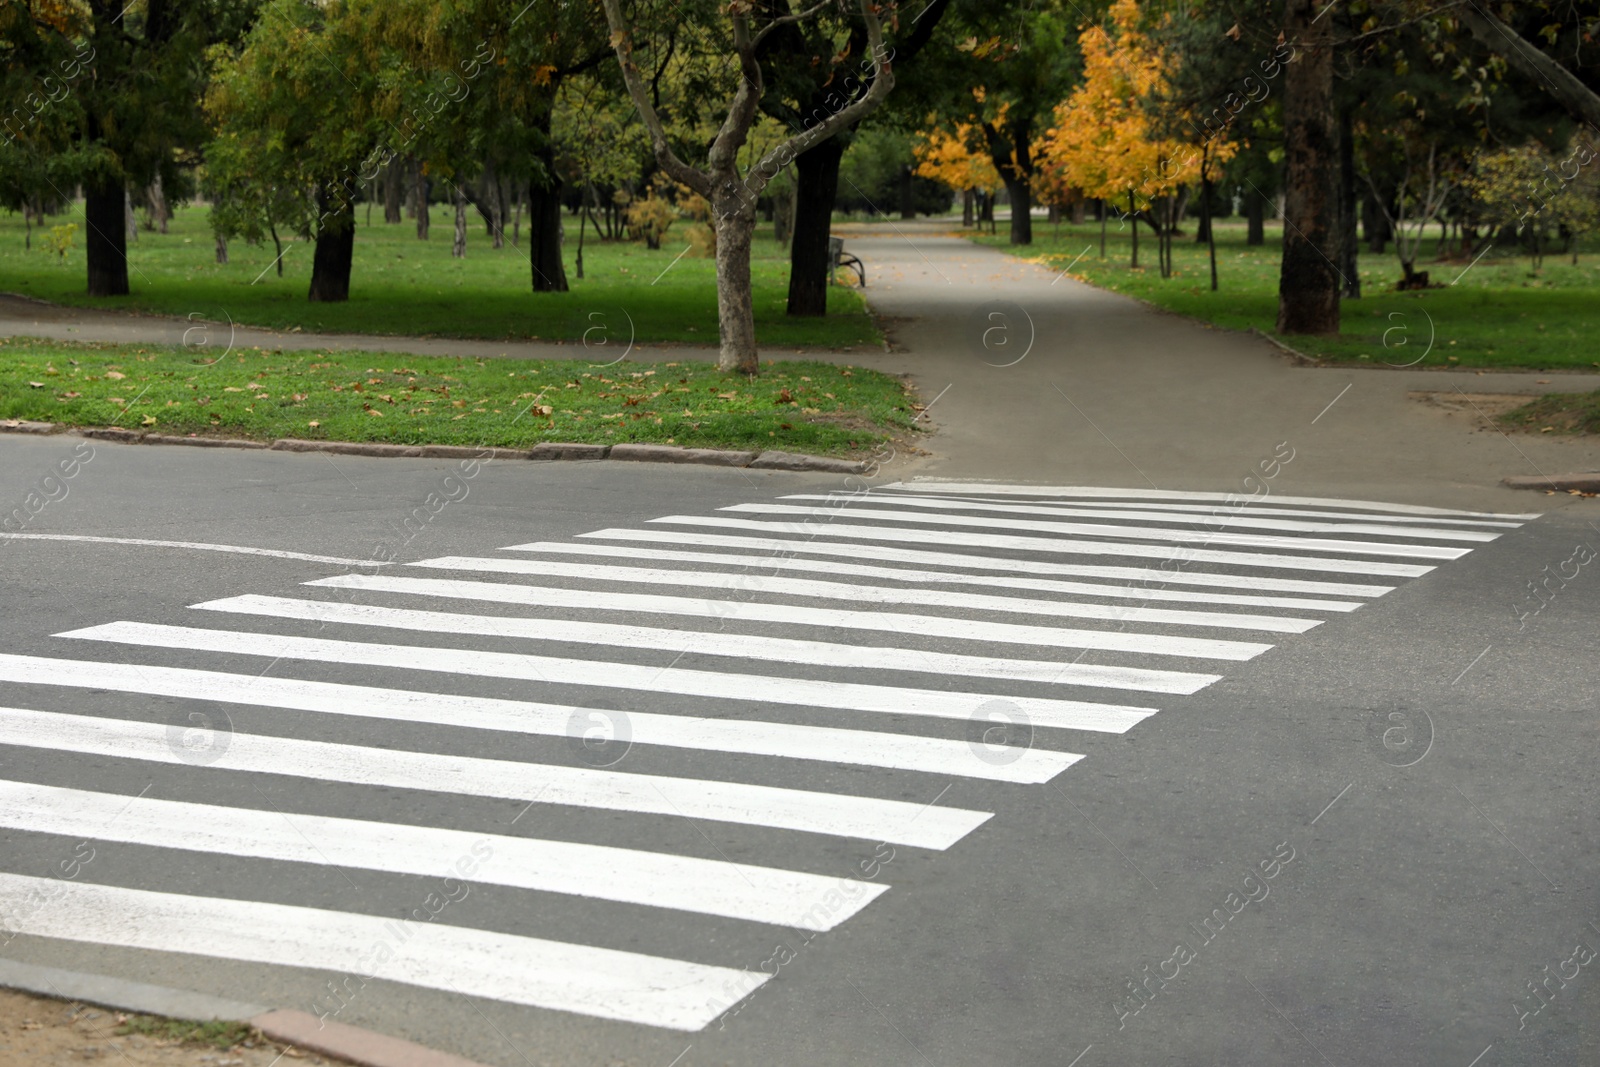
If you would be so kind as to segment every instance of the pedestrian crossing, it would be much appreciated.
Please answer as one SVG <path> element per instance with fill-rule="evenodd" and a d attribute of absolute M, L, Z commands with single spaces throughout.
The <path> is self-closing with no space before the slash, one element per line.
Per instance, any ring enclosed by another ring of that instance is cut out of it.
<path fill-rule="evenodd" d="M 581 901 L 620 924 L 671 924 L 677 915 L 824 934 L 896 899 L 878 870 L 828 867 L 806 843 L 885 843 L 927 852 L 930 864 L 1004 813 L 1004 803 L 1090 759 L 1095 734 L 1124 733 L 1157 714 L 1164 697 L 1197 693 L 1296 634 L 1315 641 L 1317 629 L 1538 517 L 1275 495 L 1243 504 L 1231 494 L 926 481 L 848 493 L 804 493 L 505 547 L 482 556 L 446 556 L 317 577 L 292 590 L 247 591 L 191 605 L 181 622 L 114 618 L 54 635 L 70 655 L 0 654 L 0 755 L 31 752 L 47 770 L 15 780 L 27 757 L 0 761 L 0 835 L 50 835 L 250 863 L 281 874 L 274 891 L 215 896 L 156 879 L 148 886 L 0 871 L 0 928 L 43 938 L 330 972 L 653 1027 L 699 1031 L 773 976 L 709 939 L 684 952 L 626 949 L 585 936 L 531 936 L 528 917 L 555 900 Z M 418 920 L 329 905 L 297 872 L 336 870 L 456 884 Z M 567 820 L 466 828 L 438 813 L 504 800 Z M 519 743 L 584 742 L 598 715 L 625 756 L 529 759 Z M 169 721 L 175 699 L 233 725 L 198 754 Z M 718 832 L 752 834 L 785 862 L 734 859 L 714 845 Z M 691 854 L 669 833 L 619 843 L 627 826 L 687 826 L 717 853 Z M 363 814 L 319 811 L 308 797 L 320 786 L 368 799 Z M 460 915 L 469 885 L 490 887 L 519 906 Z M 983 732 L 997 708 L 1038 742 L 1011 747 Z M 162 789 L 121 792 L 110 769 L 161 769 Z M 989 787 L 979 807 L 937 802 L 956 780 Z M 268 804 L 256 784 L 271 777 L 304 784 Z"/>

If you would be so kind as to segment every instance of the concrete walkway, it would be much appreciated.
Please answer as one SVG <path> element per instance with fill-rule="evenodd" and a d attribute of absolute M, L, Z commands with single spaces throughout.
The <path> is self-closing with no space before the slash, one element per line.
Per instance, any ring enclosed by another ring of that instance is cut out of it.
<path fill-rule="evenodd" d="M 892 351 L 805 354 L 912 376 L 932 406 L 927 417 L 939 432 L 926 443 L 933 456 L 895 467 L 897 473 L 929 477 L 1258 492 L 1259 465 L 1293 453 L 1266 487 L 1278 495 L 1330 495 L 1501 510 L 1541 509 L 1556 503 L 1552 498 L 1498 488 L 1501 477 L 1600 469 L 1600 442 L 1488 430 L 1465 398 L 1456 413 L 1411 399 L 1409 393 L 1523 394 L 1600 389 L 1600 375 L 1302 368 L 1262 339 L 1209 327 L 1073 281 L 999 251 L 972 245 L 941 220 L 837 226 L 867 264 L 870 305 L 886 321 Z M 288 333 L 223 325 L 186 338 L 213 346 L 390 350 L 427 355 L 612 360 L 617 352 L 566 344 Z M 16 297 L 0 297 L 0 335 L 180 345 L 196 322 L 58 307 Z M 640 361 L 713 358 L 712 349 L 641 344 L 628 357 Z M 792 357 L 793 349 L 763 351 L 766 359 Z M 1440 344 L 1449 338 L 1449 323 L 1440 321 Z"/>

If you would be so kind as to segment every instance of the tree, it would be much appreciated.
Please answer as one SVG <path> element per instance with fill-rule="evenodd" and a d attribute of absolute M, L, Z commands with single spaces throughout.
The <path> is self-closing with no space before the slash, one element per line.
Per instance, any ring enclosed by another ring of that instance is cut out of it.
<path fill-rule="evenodd" d="M 953 131 L 936 128 L 923 132 L 914 146 L 917 161 L 916 173 L 920 176 L 936 180 L 963 194 L 963 226 L 972 224 L 972 194 L 976 189 L 991 193 L 1001 186 L 1001 179 L 980 139 L 981 135 L 973 122 L 961 122 L 954 125 Z"/>
<path fill-rule="evenodd" d="M 788 130 L 799 133 L 870 92 L 873 79 L 865 24 L 853 19 L 822 18 L 820 11 L 817 19 L 780 25 L 756 50 L 766 79 L 760 105 L 762 112 Z M 843 127 L 795 157 L 795 202 L 787 313 L 796 316 L 825 315 L 829 266 L 828 243 L 832 216 L 837 202 L 843 153 L 850 147 L 856 132 L 854 125 Z M 925 114 L 928 96 L 945 71 L 924 52 L 950 6 L 950 0 L 930 0 L 890 43 L 889 53 L 895 65 L 896 91 L 887 103 L 904 113 Z M 767 0 L 769 16 L 780 17 L 782 0 Z"/>
<path fill-rule="evenodd" d="M 125 216 L 128 187 L 145 187 L 159 180 L 169 202 L 183 199 L 192 188 L 193 154 L 206 135 L 198 104 L 207 70 L 202 56 L 209 43 L 232 36 L 251 15 L 253 4 L 224 5 L 206 0 L 85 0 L 81 3 L 12 0 L 0 16 L 6 114 L 0 120 L 6 146 L 0 150 L 0 186 L 10 197 L 48 194 L 58 202 L 68 201 L 73 185 L 82 185 L 85 201 L 87 292 L 92 296 L 119 296 L 129 292 Z"/>
<path fill-rule="evenodd" d="M 1578 237 L 1594 230 L 1600 219 L 1600 176 L 1593 164 L 1597 154 L 1596 147 L 1576 137 L 1563 153 L 1551 153 L 1536 142 L 1478 157 L 1466 184 L 1475 218 L 1494 228 L 1512 228 L 1527 241 L 1537 270 L 1553 229 L 1565 235 L 1575 264 L 1578 259 Z"/>
<path fill-rule="evenodd" d="M 1277 331 L 1287 334 L 1337 335 L 1340 326 L 1339 305 L 1342 278 L 1334 260 L 1340 255 L 1339 233 L 1337 129 L 1333 109 L 1333 44 L 1326 26 L 1317 26 L 1318 6 L 1315 0 L 1285 0 L 1284 35 L 1296 54 L 1285 62 L 1283 100 L 1285 143 L 1284 237 L 1280 276 Z"/>
<path fill-rule="evenodd" d="M 763 70 L 757 58 L 758 44 L 775 30 L 814 16 L 825 4 L 767 19 L 760 29 L 753 25 L 751 0 L 735 0 L 726 7 L 732 46 L 740 76 L 721 125 L 707 152 L 703 169 L 686 164 L 671 144 L 635 54 L 635 29 L 622 12 L 621 0 L 603 0 L 612 40 L 629 93 L 649 134 L 657 163 L 672 177 L 711 202 L 716 244 L 721 370 L 754 375 L 759 363 L 754 330 L 749 258 L 754 229 L 756 201 L 769 181 L 797 155 L 874 110 L 893 88 L 894 80 L 882 34 L 878 5 L 871 0 L 859 0 L 859 13 L 867 35 L 872 65 L 872 86 L 866 93 L 805 131 L 790 137 L 742 175 L 737 156 L 747 139 L 763 89 Z M 684 17 L 680 7 L 666 16 L 675 20 Z"/>
<path fill-rule="evenodd" d="M 263 225 L 274 230 L 280 224 L 315 243 L 308 299 L 314 302 L 341 302 L 349 297 L 355 227 L 354 201 L 364 176 L 361 167 L 379 136 L 371 105 L 376 93 L 375 72 L 383 68 L 380 43 L 361 31 L 361 11 L 340 0 L 313 7 L 298 0 L 271 0 L 238 53 L 221 58 L 205 105 L 218 129 L 209 153 L 211 176 L 222 192 L 226 209 L 212 222 L 220 236 L 258 234 Z"/>

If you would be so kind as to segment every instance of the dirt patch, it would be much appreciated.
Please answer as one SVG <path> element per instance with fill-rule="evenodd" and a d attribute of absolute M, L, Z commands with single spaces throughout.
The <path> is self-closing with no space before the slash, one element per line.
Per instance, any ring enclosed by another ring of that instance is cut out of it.
<path fill-rule="evenodd" d="M 1499 431 L 1502 416 L 1537 399 L 1536 394 L 1465 393 L 1455 392 L 1413 391 L 1408 393 L 1408 398 L 1470 429 Z"/>
<path fill-rule="evenodd" d="M 0 989 L 0 1062 L 10 1067 L 64 1067 L 97 1062 L 116 1067 L 263 1067 L 301 1065 L 334 1067 L 335 1061 L 273 1042 L 252 1030 L 235 1043 L 204 1043 L 171 1036 L 193 1028 L 143 1016 L 131 1016 L 106 1009 Z"/>

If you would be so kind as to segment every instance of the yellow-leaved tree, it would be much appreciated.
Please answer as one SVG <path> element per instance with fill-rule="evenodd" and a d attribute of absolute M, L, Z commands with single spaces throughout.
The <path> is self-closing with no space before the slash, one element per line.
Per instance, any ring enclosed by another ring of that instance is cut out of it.
<path fill-rule="evenodd" d="M 979 126 L 975 121 L 955 123 L 953 131 L 940 127 L 934 127 L 918 133 L 912 147 L 917 162 L 915 174 L 939 181 L 963 194 L 963 226 L 972 225 L 974 192 L 980 192 L 991 199 L 1004 182 L 994 166 Z"/>
<path fill-rule="evenodd" d="M 1156 44 L 1145 30 L 1137 0 L 1117 0 L 1109 10 L 1111 30 L 1099 25 L 1085 27 L 1079 38 L 1084 64 L 1084 81 L 1055 109 L 1054 123 L 1040 143 L 1042 180 L 1059 199 L 1074 190 L 1125 211 L 1124 219 L 1133 223 L 1131 266 L 1138 267 L 1138 221 L 1142 218 L 1157 232 L 1162 277 L 1171 275 L 1171 246 L 1179 190 L 1195 181 L 1209 179 L 1211 167 L 1232 157 L 1238 147 L 1220 136 L 1186 139 L 1167 132 L 1182 127 L 1197 130 L 1180 115 L 1167 113 L 1168 77 L 1176 60 Z M 1105 212 L 1102 216 L 1101 255 L 1105 254 Z"/>

